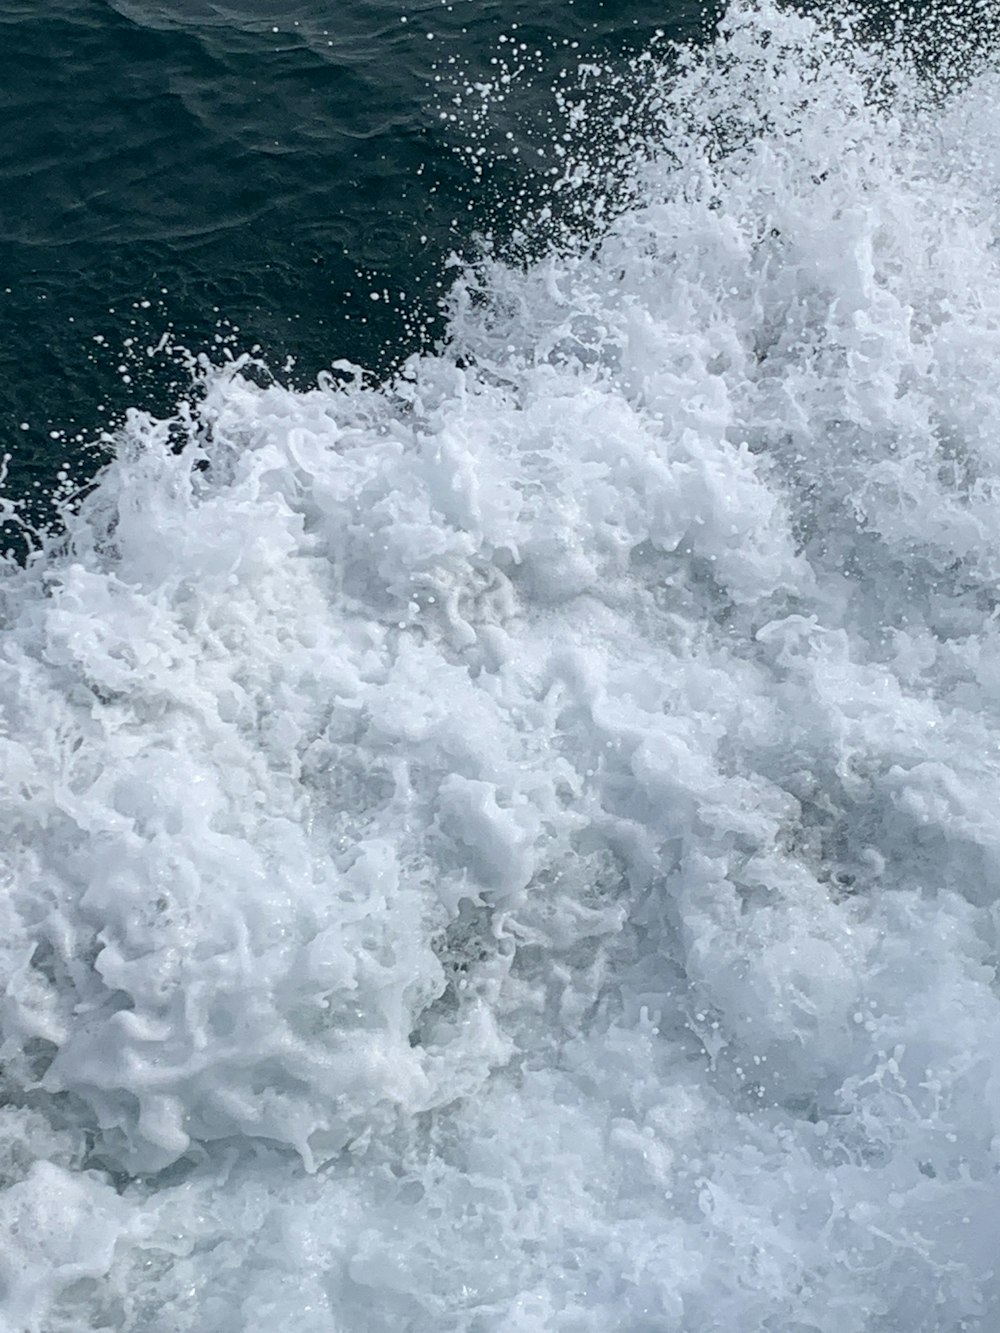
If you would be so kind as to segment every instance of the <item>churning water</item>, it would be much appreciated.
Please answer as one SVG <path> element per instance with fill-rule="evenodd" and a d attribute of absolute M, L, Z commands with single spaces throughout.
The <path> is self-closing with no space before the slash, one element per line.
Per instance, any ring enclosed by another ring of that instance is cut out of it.
<path fill-rule="evenodd" d="M 770 7 L 736 4 L 710 49 L 673 60 L 638 57 L 622 85 L 619 129 L 567 93 L 548 250 L 522 265 L 487 257 L 454 288 L 445 343 L 381 385 L 344 366 L 309 392 L 289 390 L 247 362 L 200 370 L 201 390 L 171 421 L 134 414 L 98 483 L 25 567 L 7 561 L 0 580 L 2 1095 L 0 1114 L 0 1323 L 9 1331 L 576 1333 L 914 1333 L 1000 1326 L 1000 1005 L 996 972 L 1000 942 L 1000 254 L 1000 75 L 952 37 L 947 81 L 918 76 L 905 53 Z M 472 134 L 503 81 L 456 93 Z"/>

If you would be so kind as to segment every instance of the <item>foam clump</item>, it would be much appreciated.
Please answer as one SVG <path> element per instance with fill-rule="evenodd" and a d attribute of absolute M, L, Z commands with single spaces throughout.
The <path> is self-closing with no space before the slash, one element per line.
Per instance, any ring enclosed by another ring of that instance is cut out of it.
<path fill-rule="evenodd" d="M 643 75 L 649 151 L 629 166 L 629 202 L 600 240 L 517 267 L 490 260 L 456 286 L 447 344 L 378 388 L 326 381 L 309 393 L 257 382 L 246 361 L 206 375 L 202 399 L 169 424 L 138 414 L 62 540 L 0 578 L 0 829 L 4 850 L 0 904 L 0 1229 L 0 1320 L 20 1329 L 256 1330 L 767 1330 L 857 1333 L 988 1328 L 1000 1315 L 995 1266 L 998 1078 L 996 782 L 1000 772 L 996 391 L 1000 303 L 991 130 L 998 85 L 987 64 L 932 106 L 903 58 L 769 7 L 733 9 L 711 50 Z"/>

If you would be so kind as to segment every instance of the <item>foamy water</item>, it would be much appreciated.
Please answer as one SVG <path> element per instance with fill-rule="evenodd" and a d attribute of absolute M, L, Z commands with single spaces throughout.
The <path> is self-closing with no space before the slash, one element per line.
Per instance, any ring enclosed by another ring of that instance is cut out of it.
<path fill-rule="evenodd" d="M 906 1333 L 997 1328 L 1000 849 L 1000 439 L 998 435 L 1000 79 L 987 62 L 940 106 L 922 99 L 905 63 L 767 7 L 734 10 L 715 47 L 671 79 L 640 59 L 633 72 L 650 141 L 617 184 L 635 199 L 599 243 L 515 269 L 488 262 L 453 294 L 449 345 L 383 388 L 333 380 L 296 394 L 239 366 L 206 373 L 204 399 L 171 423 L 133 416 L 113 462 L 58 544 L 0 578 L 2 1095 L 0 1114 L 0 1327 L 35 1332 L 353 1333 L 365 1330 Z"/>

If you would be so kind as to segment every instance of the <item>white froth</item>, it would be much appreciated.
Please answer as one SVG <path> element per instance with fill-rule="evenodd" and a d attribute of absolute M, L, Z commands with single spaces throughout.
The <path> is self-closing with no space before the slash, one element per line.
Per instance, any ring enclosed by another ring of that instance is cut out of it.
<path fill-rule="evenodd" d="M 138 415 L 63 543 L 0 578 L 0 977 L 0 1324 L 9 1329 L 341 1333 L 363 1330 L 909 1333 L 996 1327 L 1000 1055 L 997 989 L 1000 743 L 1000 450 L 996 422 L 1000 333 L 998 81 L 988 68 L 930 111 L 903 65 L 767 6 L 733 11 L 715 46 L 670 79 L 642 65 L 657 150 L 632 168 L 633 203 L 599 244 L 516 269 L 492 261 L 455 289 L 448 346 L 380 389 L 259 387 L 241 365 L 208 375 L 203 402 L 172 426 Z"/>

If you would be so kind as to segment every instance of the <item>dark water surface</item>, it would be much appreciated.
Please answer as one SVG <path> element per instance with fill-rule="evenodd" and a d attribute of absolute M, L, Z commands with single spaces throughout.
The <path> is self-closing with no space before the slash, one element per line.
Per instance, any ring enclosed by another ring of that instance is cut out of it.
<path fill-rule="evenodd" d="M 227 332 L 240 350 L 259 344 L 275 367 L 294 356 L 298 383 L 341 356 L 382 371 L 430 332 L 447 256 L 479 227 L 497 224 L 497 203 L 533 173 L 528 151 L 480 191 L 456 151 L 456 131 L 440 116 L 458 65 L 487 76 L 505 35 L 514 33 L 551 68 L 632 50 L 665 26 L 669 36 L 693 37 L 705 27 L 701 8 L 689 0 L 653 5 L 647 0 L 563 0 L 544 6 L 513 0 L 476 0 L 404 6 L 384 0 L 353 0 L 348 4 L 252 0 L 54 0 L 43 5 L 6 0 L 0 6 L 0 96 L 5 130 L 0 139 L 0 299 L 0 433 L 12 460 L 8 492 L 19 496 L 48 489 L 55 469 L 128 406 L 164 407 L 171 380 L 161 363 L 121 351 L 156 343 L 168 328 L 189 349 L 210 348 Z M 525 94 L 511 118 L 525 114 Z"/>

